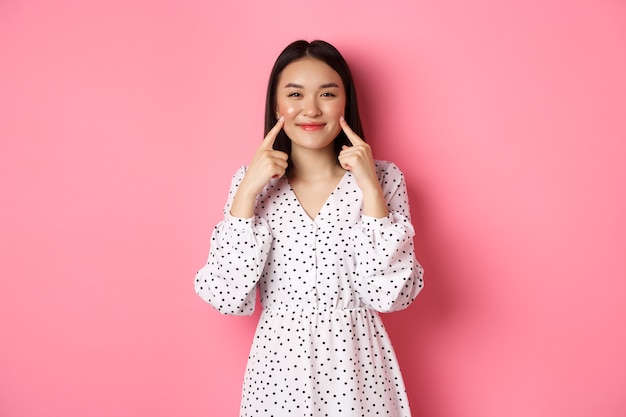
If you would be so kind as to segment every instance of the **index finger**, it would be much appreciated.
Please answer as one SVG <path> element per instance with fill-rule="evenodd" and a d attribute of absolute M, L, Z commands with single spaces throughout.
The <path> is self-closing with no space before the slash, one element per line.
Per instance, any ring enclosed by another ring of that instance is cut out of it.
<path fill-rule="evenodd" d="M 355 145 L 359 145 L 365 143 L 350 127 L 343 116 L 341 116 L 340 119 L 340 125 L 347 137 L 349 139 L 353 146 Z"/>
<path fill-rule="evenodd" d="M 261 147 L 268 149 L 272 149 L 277 136 L 284 124 L 284 116 L 281 116 L 276 123 L 268 133 L 265 137 L 262 142 Z"/>

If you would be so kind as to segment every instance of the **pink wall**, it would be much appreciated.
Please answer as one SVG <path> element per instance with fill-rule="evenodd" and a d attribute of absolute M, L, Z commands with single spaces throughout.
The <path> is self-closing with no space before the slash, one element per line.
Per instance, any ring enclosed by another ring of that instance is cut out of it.
<path fill-rule="evenodd" d="M 408 177 L 419 257 L 426 269 L 426 289 L 410 309 L 384 317 L 403 368 L 416 417 L 626 416 L 626 302 L 626 192 L 626 2 L 614 0 L 427 1 L 269 2 L 148 1 L 5 1 L 0 2 L 0 182 L 2 193 L 0 243 L 0 415 L 4 417 L 77 416 L 233 416 L 237 413 L 241 378 L 256 319 L 220 316 L 193 293 L 193 275 L 206 259 L 211 228 L 219 219 L 231 173 L 249 158 L 261 139 L 265 85 L 271 64 L 282 47 L 296 38 L 323 38 L 337 45 L 351 62 L 358 85 L 368 137 L 378 158 L 395 160 Z"/>

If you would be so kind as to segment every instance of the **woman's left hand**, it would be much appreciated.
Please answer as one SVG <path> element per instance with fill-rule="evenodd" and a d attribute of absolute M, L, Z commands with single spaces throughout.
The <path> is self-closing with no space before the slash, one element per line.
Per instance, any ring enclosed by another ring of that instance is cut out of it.
<path fill-rule="evenodd" d="M 352 172 L 359 187 L 363 191 L 373 190 L 377 191 L 380 190 L 380 186 L 374 165 L 374 161 L 370 146 L 357 135 L 349 126 L 343 117 L 340 117 L 340 124 L 342 129 L 353 146 L 344 146 L 338 157 L 339 162 L 344 169 Z"/>

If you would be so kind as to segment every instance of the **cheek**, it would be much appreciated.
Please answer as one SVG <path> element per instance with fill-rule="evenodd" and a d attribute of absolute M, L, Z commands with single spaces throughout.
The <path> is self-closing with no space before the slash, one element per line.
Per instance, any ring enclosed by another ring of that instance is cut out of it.
<path fill-rule="evenodd" d="M 287 102 L 281 102 L 280 99 L 277 103 L 277 106 L 279 114 L 286 117 L 287 118 L 293 117 L 297 112 L 297 108 L 291 104 Z"/>
<path fill-rule="evenodd" d="M 333 119 L 338 121 L 340 117 L 344 115 L 345 111 L 345 100 L 339 100 L 330 102 L 323 108 L 323 112 L 328 116 Z"/>

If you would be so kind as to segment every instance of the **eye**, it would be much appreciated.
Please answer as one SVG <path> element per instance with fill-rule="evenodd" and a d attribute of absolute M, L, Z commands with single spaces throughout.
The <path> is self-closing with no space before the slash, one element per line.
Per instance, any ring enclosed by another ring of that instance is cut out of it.
<path fill-rule="evenodd" d="M 288 94 L 288 97 L 301 97 L 302 95 L 298 92 L 293 92 Z"/>
<path fill-rule="evenodd" d="M 329 92 L 325 92 L 320 95 L 323 97 L 335 97 L 337 96 L 333 93 Z"/>

